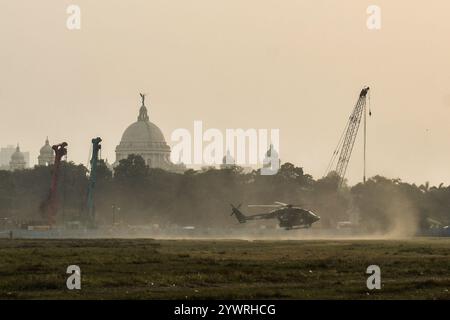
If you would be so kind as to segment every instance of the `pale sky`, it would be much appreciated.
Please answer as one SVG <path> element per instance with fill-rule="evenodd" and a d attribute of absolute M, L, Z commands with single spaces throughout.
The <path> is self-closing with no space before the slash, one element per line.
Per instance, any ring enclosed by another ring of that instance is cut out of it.
<path fill-rule="evenodd" d="M 161 128 L 170 146 L 170 133 L 177 128 L 193 129 L 193 120 L 202 120 L 206 128 L 280 128 L 280 151 L 282 160 L 302 166 L 317 179 L 322 176 L 361 88 L 366 85 L 371 87 L 371 103 L 373 115 L 368 124 L 368 176 L 379 174 L 415 183 L 450 184 L 450 18 L 450 2 L 446 0 L 421 1 L 307 0 L 71 0 L 0 0 L 0 146 L 19 142 L 22 150 L 29 151 L 33 164 L 47 135 L 52 143 L 69 142 L 69 160 L 86 163 L 89 155 L 90 139 L 98 135 L 104 139 L 102 157 L 115 161 L 114 150 L 125 128 L 136 119 L 140 104 L 139 91 L 148 93 L 149 118 Z M 360 182 L 362 174 L 362 140 L 358 139 L 348 171 L 351 183 Z M 382 17 L 381 31 L 371 31 L 366 28 L 367 7 L 373 4 L 380 5 Z M 66 27 L 66 8 L 71 3 L 81 7 L 81 30 L 69 31 Z"/>

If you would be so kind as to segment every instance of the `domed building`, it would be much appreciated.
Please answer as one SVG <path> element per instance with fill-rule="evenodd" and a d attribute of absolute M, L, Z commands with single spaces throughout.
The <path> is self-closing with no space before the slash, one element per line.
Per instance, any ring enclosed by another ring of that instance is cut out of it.
<path fill-rule="evenodd" d="M 222 163 L 220 167 L 222 169 L 232 168 L 236 166 L 236 164 L 235 160 L 232 156 L 229 150 L 227 150 L 226 155 L 224 155 L 222 159 Z"/>
<path fill-rule="evenodd" d="M 46 166 L 50 165 L 54 163 L 54 151 L 50 145 L 49 141 L 47 136 L 44 146 L 40 149 L 40 153 L 38 157 L 38 165 L 41 166 Z"/>
<path fill-rule="evenodd" d="M 26 165 L 25 157 L 23 153 L 19 151 L 21 150 L 20 149 L 19 145 L 17 145 L 16 150 L 12 155 L 11 157 L 10 166 L 9 165 L 11 171 L 17 170 L 21 170 L 25 169 Z"/>
<path fill-rule="evenodd" d="M 166 142 L 162 132 L 154 123 L 150 122 L 147 109 L 145 105 L 145 95 L 141 94 L 142 102 L 136 122 L 132 123 L 123 133 L 120 143 L 116 148 L 116 160 L 115 165 L 118 165 L 119 161 L 127 158 L 130 154 L 140 155 L 145 161 L 150 168 L 160 168 L 168 171 L 177 172 L 184 172 L 186 168 L 183 164 L 175 164 L 170 161 L 170 156 L 171 150 Z"/>
<path fill-rule="evenodd" d="M 270 144 L 270 146 L 265 155 L 265 157 L 263 161 L 263 168 L 273 168 L 271 167 L 275 164 L 271 162 L 273 161 L 277 161 L 278 163 L 278 169 L 281 165 L 281 160 L 277 151 L 274 147 L 273 144 Z"/>

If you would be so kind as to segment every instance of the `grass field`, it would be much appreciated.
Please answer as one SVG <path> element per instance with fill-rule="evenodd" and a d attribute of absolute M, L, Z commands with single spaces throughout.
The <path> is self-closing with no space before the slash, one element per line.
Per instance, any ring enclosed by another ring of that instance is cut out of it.
<path fill-rule="evenodd" d="M 450 239 L 419 239 L 403 241 L 359 240 L 282 241 L 188 240 L 132 240 L 107 239 L 103 240 L 0 240 L 0 299 L 228 299 L 438 299 L 450 299 Z M 366 268 L 373 263 L 381 267 L 382 289 L 369 291 L 366 286 Z M 81 267 L 82 289 L 70 291 L 66 287 L 66 267 L 74 264 Z"/>

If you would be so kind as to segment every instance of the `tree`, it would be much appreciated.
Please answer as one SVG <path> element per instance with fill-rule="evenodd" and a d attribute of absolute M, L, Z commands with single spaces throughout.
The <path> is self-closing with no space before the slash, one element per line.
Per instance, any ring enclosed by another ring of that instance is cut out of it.
<path fill-rule="evenodd" d="M 141 181 L 147 176 L 149 168 L 146 164 L 143 158 L 139 155 L 131 154 L 125 159 L 120 160 L 118 166 L 114 170 L 114 175 L 115 179 L 122 181 L 127 181 L 131 183 L 137 181 Z"/>

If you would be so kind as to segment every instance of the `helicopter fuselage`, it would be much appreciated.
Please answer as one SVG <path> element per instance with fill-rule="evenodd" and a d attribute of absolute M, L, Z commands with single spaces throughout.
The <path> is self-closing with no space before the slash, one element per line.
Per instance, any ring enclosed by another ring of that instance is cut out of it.
<path fill-rule="evenodd" d="M 276 210 L 276 216 L 279 222 L 279 227 L 287 229 L 310 228 L 313 223 L 318 221 L 320 218 L 316 215 L 310 211 L 300 208 L 294 208 L 296 207 L 291 208 L 287 207 L 288 208 L 284 208 Z"/>

